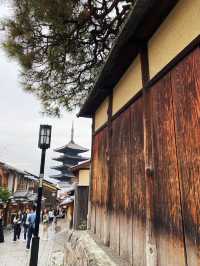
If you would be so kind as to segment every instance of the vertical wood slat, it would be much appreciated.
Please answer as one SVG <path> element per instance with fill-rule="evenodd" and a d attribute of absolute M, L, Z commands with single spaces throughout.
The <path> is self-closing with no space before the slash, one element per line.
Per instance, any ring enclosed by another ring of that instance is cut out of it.
<path fill-rule="evenodd" d="M 107 167 L 108 179 L 107 187 L 108 187 L 106 195 L 106 201 L 105 216 L 106 220 L 105 227 L 104 242 L 108 247 L 110 244 L 110 240 L 111 220 L 111 194 L 112 174 L 112 126 L 113 100 L 113 91 L 109 97 L 109 100 L 107 114 L 108 119 L 107 134 Z"/>
<path fill-rule="evenodd" d="M 112 120 L 112 94 L 109 99 L 108 116 L 108 153 L 109 159 L 108 163 L 109 171 L 109 195 L 108 199 L 109 221 L 109 243 L 111 249 L 115 250 L 119 255 L 120 251 L 120 230 L 119 226 L 120 226 L 118 197 L 120 193 L 119 192 L 119 181 L 117 177 L 116 176 L 116 171 L 118 172 L 119 171 L 115 168 L 119 166 L 116 164 L 116 160 L 117 150 L 115 150 L 116 146 L 114 145 L 113 144 L 115 140 L 115 135 L 113 135 L 114 131 L 116 134 L 114 124 Z"/>
<path fill-rule="evenodd" d="M 118 172 L 115 176 L 118 180 L 118 184 L 120 189 L 118 191 L 119 225 L 120 225 L 119 230 L 119 255 L 127 259 L 128 257 L 131 264 L 132 262 L 132 205 L 131 207 L 132 199 L 132 193 L 131 195 L 132 187 L 131 177 L 130 156 L 130 108 L 126 110 L 118 121 L 117 120 L 114 128 L 113 126 L 113 130 L 116 130 L 116 136 L 118 140 L 117 144 L 115 144 L 116 154 L 116 163 L 118 166 Z"/>
<path fill-rule="evenodd" d="M 107 189 L 108 189 L 107 184 L 108 183 L 107 179 L 108 177 L 106 163 L 106 158 L 107 140 L 106 136 L 107 132 L 107 128 L 105 128 L 95 136 L 96 145 L 95 148 L 95 167 L 94 178 L 96 181 L 96 192 L 94 196 L 96 200 L 95 199 L 96 205 L 96 232 L 99 238 L 103 240 L 104 236 L 105 223 L 105 219 L 104 210 L 105 212 Z"/>
<path fill-rule="evenodd" d="M 145 249 L 146 240 L 145 242 L 146 228 L 146 208 L 145 210 L 146 204 L 145 175 L 144 162 L 144 155 L 143 148 L 144 144 L 143 131 L 143 101 L 141 97 L 132 105 L 130 110 L 131 114 L 131 124 L 130 155 L 132 186 L 131 192 L 132 204 L 131 203 L 132 211 L 130 220 L 132 220 L 132 265 L 137 266 L 146 266 Z"/>
<path fill-rule="evenodd" d="M 200 265 L 200 48 L 198 47 L 172 70 L 171 76 L 175 122 L 176 136 L 177 150 L 178 164 L 181 180 L 183 214 L 183 216 L 187 261 L 187 266 L 195 266 Z"/>
<path fill-rule="evenodd" d="M 152 87 L 150 92 L 152 99 L 152 136 L 153 134 L 154 176 L 153 198 L 154 206 L 154 224 L 156 236 L 157 256 L 157 262 L 159 266 L 174 265 L 178 265 L 185 266 L 185 260 L 183 234 L 181 208 L 179 178 L 177 163 L 176 148 L 173 114 L 170 73 Z"/>
<path fill-rule="evenodd" d="M 119 242 L 120 236 L 120 217 L 119 202 L 121 198 L 121 193 L 120 191 L 121 189 L 119 177 L 120 173 L 119 151 L 118 146 L 119 139 L 119 135 L 118 120 L 114 120 L 112 123 L 112 143 L 111 150 L 112 170 L 111 168 L 112 173 L 111 192 L 110 190 L 111 196 L 111 200 L 110 204 L 111 204 L 110 208 L 111 210 L 110 215 L 111 213 L 110 240 L 110 247 L 118 254 L 120 254 L 120 240 Z"/>
<path fill-rule="evenodd" d="M 145 44 L 141 44 L 141 49 L 140 53 L 141 57 L 141 61 L 142 81 L 144 89 L 143 90 L 143 99 L 144 103 L 143 108 L 144 138 L 144 150 L 145 172 L 146 194 L 146 244 L 145 248 L 146 254 L 146 266 L 157 266 L 157 252 L 155 236 L 154 219 L 153 192 L 154 183 L 153 182 L 153 153 L 152 130 L 152 102 L 151 95 L 147 89 L 146 91 L 145 85 L 149 79 L 149 72 L 148 51 L 147 44 L 143 43 Z"/>
<path fill-rule="evenodd" d="M 112 124 L 113 131 L 112 138 L 112 173 L 111 196 L 111 233 L 110 246 L 123 257 L 128 258 L 132 264 L 132 233 L 131 200 L 131 184 L 130 161 L 130 151 L 129 153 L 130 145 L 130 110 L 127 110 L 123 115 L 113 121 Z"/>
<path fill-rule="evenodd" d="M 93 232 L 92 227 L 94 228 L 94 208 L 92 202 L 93 184 L 93 167 L 94 161 L 93 163 L 94 157 L 94 140 L 95 126 L 95 122 L 93 117 L 92 122 L 92 131 L 91 150 L 91 162 L 90 166 L 89 183 L 89 190 L 88 207 L 88 216 L 87 225 L 87 229 L 91 229 Z"/>
<path fill-rule="evenodd" d="M 74 217 L 73 228 L 76 230 L 81 229 L 84 225 L 84 229 L 87 221 L 88 207 L 88 200 L 89 190 L 88 186 L 76 186 L 75 192 L 74 209 Z"/>
<path fill-rule="evenodd" d="M 94 232 L 92 233 L 96 233 L 96 210 L 97 198 L 96 200 L 97 194 L 97 181 L 96 181 L 98 157 L 97 150 L 98 152 L 98 137 L 97 135 L 93 136 L 94 140 L 94 141 L 92 149 L 92 165 L 91 174 L 92 176 L 91 191 L 90 195 L 91 193 L 91 230 Z"/>
<path fill-rule="evenodd" d="M 101 239 L 104 243 L 105 242 L 107 231 L 107 216 L 106 207 L 107 209 L 108 186 L 109 180 L 107 158 L 107 148 L 108 144 L 107 133 L 107 128 L 105 128 L 104 133 L 102 147 L 102 152 L 101 152 L 103 156 L 102 157 L 102 171 L 101 188 L 102 186 L 101 193 L 101 215 L 102 219 L 101 232 Z"/>

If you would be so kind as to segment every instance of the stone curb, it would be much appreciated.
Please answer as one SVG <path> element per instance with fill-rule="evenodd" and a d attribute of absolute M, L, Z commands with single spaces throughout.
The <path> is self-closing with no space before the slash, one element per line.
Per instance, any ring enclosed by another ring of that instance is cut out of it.
<path fill-rule="evenodd" d="M 103 249 L 97 245 L 97 244 L 87 232 L 88 231 L 69 231 L 65 234 L 67 235 L 67 239 L 65 247 L 65 256 L 66 266 L 117 266 L 117 264 L 113 262 Z"/>

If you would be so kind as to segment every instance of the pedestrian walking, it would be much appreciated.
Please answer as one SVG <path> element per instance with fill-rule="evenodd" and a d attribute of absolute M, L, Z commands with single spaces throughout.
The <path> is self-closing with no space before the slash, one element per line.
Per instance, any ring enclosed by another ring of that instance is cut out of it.
<path fill-rule="evenodd" d="M 28 208 L 26 211 L 26 212 L 23 213 L 22 219 L 22 223 L 24 230 L 24 240 L 25 242 L 27 238 L 28 228 L 29 223 L 28 220 L 29 214 L 30 212 Z"/>
<path fill-rule="evenodd" d="M 59 209 L 57 208 L 58 209 L 54 209 L 54 214 L 53 212 L 54 218 L 54 223 L 56 226 L 57 222 L 57 218 L 59 214 Z"/>
<path fill-rule="evenodd" d="M 18 227 L 19 215 L 20 214 L 16 213 L 13 220 L 13 224 L 14 232 L 13 240 L 15 243 L 18 237 Z"/>
<path fill-rule="evenodd" d="M 48 240 L 48 222 L 49 218 L 48 220 L 48 214 L 47 209 L 44 209 L 43 213 L 43 217 L 42 221 L 43 225 L 43 240 Z"/>
<path fill-rule="evenodd" d="M 17 228 L 17 239 L 20 240 L 21 231 L 22 219 L 22 212 L 20 211 L 18 211 L 18 215 Z"/>
<path fill-rule="evenodd" d="M 0 243 L 3 243 L 4 242 L 4 238 L 3 225 L 3 216 L 1 212 L 0 213 Z"/>
<path fill-rule="evenodd" d="M 29 250 L 30 248 L 30 244 L 32 239 L 33 233 L 34 235 L 35 228 L 36 212 L 36 208 L 34 205 L 29 215 L 28 216 L 28 224 L 29 222 L 28 229 L 28 235 L 26 249 Z"/>
<path fill-rule="evenodd" d="M 48 217 L 49 223 L 52 223 L 53 221 L 54 216 L 53 211 L 51 208 L 48 213 Z"/>

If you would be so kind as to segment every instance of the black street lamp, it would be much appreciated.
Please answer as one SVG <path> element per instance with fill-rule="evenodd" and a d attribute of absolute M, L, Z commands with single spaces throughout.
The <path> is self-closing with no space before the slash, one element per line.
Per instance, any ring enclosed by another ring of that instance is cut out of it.
<path fill-rule="evenodd" d="M 32 239 L 31 252 L 30 262 L 29 266 L 37 266 L 38 262 L 39 242 L 39 227 L 41 210 L 41 206 L 43 187 L 43 181 L 44 173 L 45 161 L 46 149 L 50 148 L 51 136 L 51 128 L 53 128 L 49 125 L 40 125 L 39 137 L 38 146 L 42 151 L 41 156 L 40 173 L 39 178 L 38 195 L 37 200 L 36 215 L 35 228 L 34 235 Z"/>

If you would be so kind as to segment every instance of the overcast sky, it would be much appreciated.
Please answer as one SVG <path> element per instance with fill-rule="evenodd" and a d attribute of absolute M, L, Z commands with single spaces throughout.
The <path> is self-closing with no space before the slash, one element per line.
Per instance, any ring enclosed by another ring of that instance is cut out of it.
<path fill-rule="evenodd" d="M 65 145 L 70 139 L 70 133 L 72 121 L 74 119 L 75 135 L 75 141 L 79 144 L 89 148 L 91 144 L 91 123 L 90 119 L 76 118 L 75 113 L 63 113 L 63 117 L 60 119 L 55 119 L 44 117 L 40 114 L 41 108 L 40 104 L 36 98 L 32 94 L 28 94 L 23 91 L 19 81 L 20 81 L 19 73 L 20 69 L 16 62 L 8 58 L 2 49 L 0 47 L 0 161 L 6 162 L 23 170 L 38 174 L 40 161 L 40 151 L 37 146 L 38 142 L 39 125 L 45 123 L 52 125 L 52 138 L 51 149 L 47 150 L 46 166 L 45 170 L 46 176 L 57 173 L 59 173 L 49 168 L 57 162 L 50 160 L 54 157 L 59 156 L 52 149 Z M 8 7 L 0 5 L 0 19 L 9 13 Z M 2 40 L 2 36 L 3 32 L 0 32 L 0 39 Z"/>

